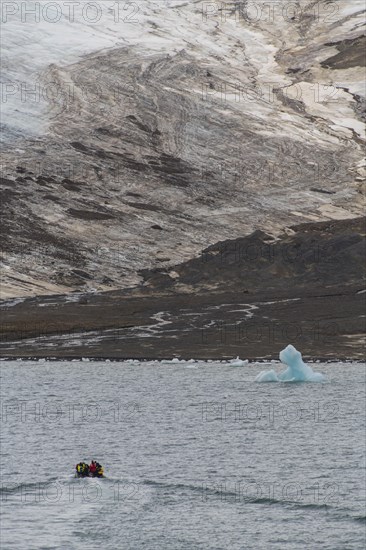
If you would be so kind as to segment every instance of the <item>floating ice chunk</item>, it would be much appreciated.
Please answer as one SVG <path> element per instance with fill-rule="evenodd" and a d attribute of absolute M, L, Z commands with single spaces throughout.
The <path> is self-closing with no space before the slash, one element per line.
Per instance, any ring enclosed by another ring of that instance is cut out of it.
<path fill-rule="evenodd" d="M 303 362 L 301 353 L 296 348 L 290 344 L 285 349 L 280 352 L 280 360 L 287 365 L 287 369 L 281 373 L 277 374 L 274 370 L 266 371 L 262 371 L 256 378 L 256 382 L 323 382 L 326 380 L 324 375 L 320 373 L 314 373 L 311 367 L 307 365 Z"/>
<path fill-rule="evenodd" d="M 258 382 L 277 382 L 280 380 L 279 379 L 276 372 L 272 369 L 273 370 L 265 371 L 261 371 L 256 378 L 257 383 Z"/>
<path fill-rule="evenodd" d="M 234 359 L 230 360 L 229 365 L 233 367 L 241 367 L 246 365 L 250 362 L 247 360 L 241 360 L 238 355 L 236 359 Z"/>

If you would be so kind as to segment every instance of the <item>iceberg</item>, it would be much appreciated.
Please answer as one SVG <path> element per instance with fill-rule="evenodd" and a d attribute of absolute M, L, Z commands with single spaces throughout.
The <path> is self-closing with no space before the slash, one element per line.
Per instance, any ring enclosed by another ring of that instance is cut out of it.
<path fill-rule="evenodd" d="M 263 371 L 259 373 L 255 380 L 257 382 L 325 382 L 326 378 L 323 374 L 314 372 L 311 367 L 307 365 L 303 362 L 301 353 L 292 345 L 290 343 L 286 348 L 281 351 L 279 356 L 281 361 L 287 365 L 287 369 L 278 374 L 273 369 L 268 371 Z"/>
<path fill-rule="evenodd" d="M 184 360 L 180 361 L 179 358 L 175 357 L 171 358 L 173 359 L 167 359 L 161 360 L 161 363 L 164 364 L 173 364 L 182 363 L 186 362 Z"/>
<path fill-rule="evenodd" d="M 241 360 L 238 355 L 236 359 L 234 359 L 230 360 L 229 365 L 229 366 L 234 367 L 241 367 L 246 365 L 250 362 L 247 360 Z"/>

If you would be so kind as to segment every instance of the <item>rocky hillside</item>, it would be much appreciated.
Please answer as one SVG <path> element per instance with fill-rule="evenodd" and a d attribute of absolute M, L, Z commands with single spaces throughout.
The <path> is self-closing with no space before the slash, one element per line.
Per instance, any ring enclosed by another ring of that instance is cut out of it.
<path fill-rule="evenodd" d="M 2 207 L 2 298 L 123 289 L 145 281 L 155 269 L 155 284 L 194 284 L 207 290 L 222 285 L 219 269 L 202 273 L 193 259 L 204 249 L 208 259 L 217 252 L 214 243 L 265 234 L 270 254 L 271 244 L 291 226 L 334 220 L 353 220 L 364 213 L 365 165 L 362 156 L 364 140 L 364 2 L 357 0 L 278 2 L 196 2 L 172 1 L 136 3 L 135 22 L 103 19 L 94 27 L 87 26 L 91 34 L 83 47 L 86 24 L 70 35 L 70 48 L 61 47 L 65 21 L 53 23 L 51 35 L 43 20 L 36 28 L 40 48 L 31 50 L 26 23 L 17 34 L 17 14 L 3 24 L 12 50 L 5 43 L 5 71 L 7 78 L 1 193 Z M 309 280 L 305 260 L 275 274 L 300 284 Z M 245 270 L 240 288 L 254 289 L 257 279 Z M 29 98 L 19 82 L 38 87 L 38 96 Z M 267 265 L 260 282 L 270 285 L 273 266 Z M 320 287 L 325 272 L 311 270 L 309 277 L 317 278 Z M 344 268 L 333 265 L 340 279 Z M 94 36 L 97 51 L 89 52 Z M 313 239 L 310 229 L 304 238 Z"/>
<path fill-rule="evenodd" d="M 200 257 L 167 269 L 163 268 L 143 271 L 144 284 L 134 288 L 103 293 L 75 293 L 63 295 L 4 301 L 0 309 L 2 320 L 0 349 L 4 357 L 170 358 L 174 356 L 213 359 L 218 357 L 277 358 L 280 350 L 290 341 L 309 358 L 348 358 L 363 360 L 365 347 L 365 235 L 366 231 L 365 218 L 294 226 L 275 240 L 259 230 L 247 237 L 221 242 L 206 249 Z"/>

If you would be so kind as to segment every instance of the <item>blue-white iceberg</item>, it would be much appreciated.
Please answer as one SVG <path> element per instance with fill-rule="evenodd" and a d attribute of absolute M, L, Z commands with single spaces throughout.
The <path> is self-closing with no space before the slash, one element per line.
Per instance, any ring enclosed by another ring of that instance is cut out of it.
<path fill-rule="evenodd" d="M 280 360 L 287 365 L 287 369 L 278 374 L 274 370 L 264 371 L 260 372 L 256 378 L 256 382 L 325 382 L 326 379 L 324 375 L 320 373 L 314 373 L 311 367 L 307 365 L 303 362 L 301 353 L 292 345 L 288 345 L 285 349 L 280 352 Z"/>

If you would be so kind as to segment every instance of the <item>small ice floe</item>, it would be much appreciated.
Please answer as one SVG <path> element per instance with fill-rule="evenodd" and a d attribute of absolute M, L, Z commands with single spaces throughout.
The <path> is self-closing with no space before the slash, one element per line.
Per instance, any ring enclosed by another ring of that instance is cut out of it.
<path fill-rule="evenodd" d="M 287 365 L 287 369 L 278 374 L 274 370 L 264 371 L 260 372 L 256 378 L 256 382 L 325 382 L 326 380 L 325 376 L 320 373 L 314 373 L 311 367 L 307 365 L 303 362 L 301 353 L 292 345 L 288 345 L 285 349 L 280 352 L 280 360 Z"/>
<path fill-rule="evenodd" d="M 242 367 L 248 364 L 250 362 L 247 360 L 241 360 L 238 355 L 236 359 L 234 359 L 230 360 L 229 365 L 229 366 L 234 367 Z"/>

